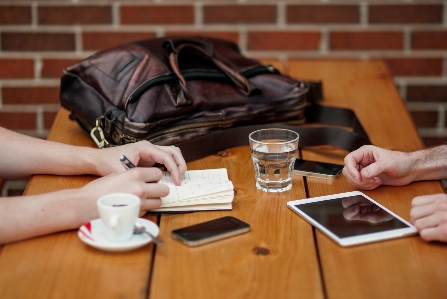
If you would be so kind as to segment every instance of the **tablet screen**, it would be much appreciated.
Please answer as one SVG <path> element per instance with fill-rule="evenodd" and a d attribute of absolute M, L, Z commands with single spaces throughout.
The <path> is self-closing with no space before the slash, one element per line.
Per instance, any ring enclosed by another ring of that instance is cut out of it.
<path fill-rule="evenodd" d="M 360 195 L 346 197 L 309 203 L 295 206 L 321 225 L 336 235 L 341 238 L 349 237 L 409 227 L 409 226 L 368 199 Z"/>

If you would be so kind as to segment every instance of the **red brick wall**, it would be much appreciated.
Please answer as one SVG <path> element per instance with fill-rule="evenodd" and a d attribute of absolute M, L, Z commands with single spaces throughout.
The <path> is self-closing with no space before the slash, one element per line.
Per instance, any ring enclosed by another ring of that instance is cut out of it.
<path fill-rule="evenodd" d="M 63 68 L 99 50 L 129 41 L 158 36 L 177 34 L 201 34 L 218 36 L 236 41 L 247 55 L 259 58 L 278 58 L 284 60 L 295 58 L 382 58 L 386 61 L 405 102 L 427 145 L 431 145 L 447 140 L 447 2 L 431 0 L 357 0 L 325 0 L 203 0 L 199 1 L 163 0 L 154 1 L 130 0 L 43 0 L 39 1 L 11 0 L 0 0 L 0 125 L 24 133 L 45 138 L 59 107 L 58 96 L 59 78 Z"/>

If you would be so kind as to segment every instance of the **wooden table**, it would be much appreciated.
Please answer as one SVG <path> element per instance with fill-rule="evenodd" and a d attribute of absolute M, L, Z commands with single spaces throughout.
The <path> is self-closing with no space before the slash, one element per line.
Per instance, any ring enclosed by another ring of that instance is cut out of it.
<path fill-rule="evenodd" d="M 134 251 L 116 254 L 99 251 L 82 243 L 74 230 L 5 245 L 0 252 L 0 298 L 195 298 L 421 298 L 445 298 L 447 293 L 447 245 L 439 243 L 426 243 L 416 236 L 347 248 L 340 247 L 286 207 L 286 202 L 290 200 L 355 190 L 343 176 L 334 181 L 295 177 L 292 190 L 281 194 L 269 194 L 256 190 L 249 147 L 243 146 L 226 150 L 227 155 L 213 155 L 188 164 L 189 169 L 226 168 L 237 192 L 232 211 L 219 211 L 145 217 L 159 224 L 164 245 L 156 247 L 150 244 Z M 421 149 L 423 145 L 387 70 L 382 61 L 318 60 L 293 60 L 286 65 L 270 61 L 294 77 L 324 80 L 325 104 L 353 108 L 374 144 L 385 148 L 406 151 Z M 195 248 L 189 248 L 172 239 L 169 235 L 173 229 L 226 215 L 232 215 L 249 223 L 252 229 L 250 233 Z M 444 191 L 439 181 L 413 183 L 403 187 L 381 187 L 365 193 L 408 220 L 411 200 L 416 195 L 439 193 Z M 68 112 L 61 108 L 48 139 L 72 144 L 94 146 L 88 135 L 67 119 Z M 58 177 L 40 175 L 32 178 L 25 193 L 34 194 L 81 186 L 96 178 L 89 176 Z M 301 151 L 304 158 L 339 163 L 343 163 L 344 151 L 321 147 Z"/>

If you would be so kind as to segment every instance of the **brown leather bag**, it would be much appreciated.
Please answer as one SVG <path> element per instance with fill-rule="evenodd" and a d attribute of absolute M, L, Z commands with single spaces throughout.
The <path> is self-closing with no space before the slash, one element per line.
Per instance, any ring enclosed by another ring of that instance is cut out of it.
<path fill-rule="evenodd" d="M 262 65 L 256 60 L 243 56 L 235 43 L 220 39 L 197 36 L 193 37 L 167 37 L 142 40 L 99 52 L 63 71 L 60 97 L 62 106 L 71 111 L 71 118 L 77 121 L 83 129 L 89 132 L 99 147 L 123 144 L 140 140 L 147 140 L 158 145 L 176 145 L 180 147 L 187 162 L 233 146 L 248 144 L 248 133 L 259 128 L 277 126 L 293 129 L 300 134 L 300 146 L 328 144 L 350 150 L 371 142 L 352 112 L 345 109 L 324 107 L 313 103 L 321 99 L 321 84 L 297 80 L 281 74 L 272 67 Z M 354 132 L 337 128 L 306 128 L 300 125 L 306 122 L 319 122 L 354 128 Z"/>

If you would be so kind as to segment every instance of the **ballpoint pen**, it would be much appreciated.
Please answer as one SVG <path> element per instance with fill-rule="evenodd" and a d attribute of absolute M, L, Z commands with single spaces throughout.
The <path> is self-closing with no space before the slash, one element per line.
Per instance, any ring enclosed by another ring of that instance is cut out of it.
<path fill-rule="evenodd" d="M 123 165 L 126 169 L 130 169 L 135 167 L 135 165 L 134 165 L 130 162 L 126 156 L 122 155 L 121 154 L 120 160 Z"/>

